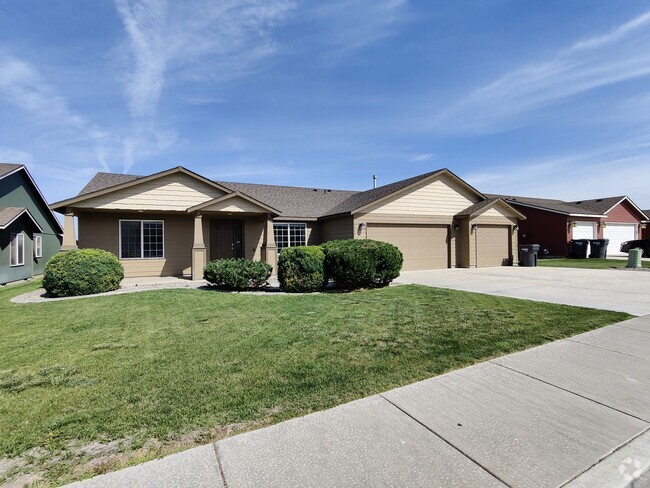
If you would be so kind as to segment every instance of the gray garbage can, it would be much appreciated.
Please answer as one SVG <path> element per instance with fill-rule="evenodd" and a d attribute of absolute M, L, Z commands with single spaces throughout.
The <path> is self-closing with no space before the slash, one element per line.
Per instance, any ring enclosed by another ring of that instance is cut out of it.
<path fill-rule="evenodd" d="M 570 251 L 569 258 L 584 259 L 587 257 L 587 250 L 589 243 L 589 239 L 575 239 L 570 241 Z"/>
<path fill-rule="evenodd" d="M 537 266 L 537 261 L 540 245 L 536 244 L 531 244 L 527 245 L 519 245 L 519 265 L 527 267 L 533 267 Z"/>
<path fill-rule="evenodd" d="M 607 247 L 609 243 L 609 239 L 592 239 L 594 240 L 589 240 L 590 244 L 591 251 L 589 255 L 589 258 L 605 259 L 607 256 Z"/>

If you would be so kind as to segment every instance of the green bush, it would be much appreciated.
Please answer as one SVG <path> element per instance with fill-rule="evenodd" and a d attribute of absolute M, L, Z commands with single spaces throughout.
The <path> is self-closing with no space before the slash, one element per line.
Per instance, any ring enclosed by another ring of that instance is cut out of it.
<path fill-rule="evenodd" d="M 55 297 L 75 296 L 102 293 L 118 289 L 124 276 L 124 270 L 117 257 L 112 253 L 99 249 L 76 249 L 56 254 L 48 262 L 44 270 L 43 285 L 48 294 Z"/>
<path fill-rule="evenodd" d="M 320 246 L 325 256 L 324 266 L 326 279 L 333 279 L 338 288 L 349 289 L 369 288 L 385 286 L 398 276 L 403 264 L 403 256 L 400 250 L 392 244 L 379 241 L 360 239 L 330 241 Z"/>
<path fill-rule="evenodd" d="M 204 269 L 203 275 L 205 280 L 215 287 L 232 290 L 247 290 L 260 288 L 268 285 L 267 281 L 271 274 L 272 266 L 264 262 L 241 258 L 230 258 L 211 261 Z"/>
<path fill-rule="evenodd" d="M 282 249 L 278 261 L 278 278 L 280 283 L 280 287 L 283 291 L 296 293 L 303 292 L 313 292 L 321 290 L 325 286 L 324 269 L 324 252 L 317 246 L 301 246 Z"/>

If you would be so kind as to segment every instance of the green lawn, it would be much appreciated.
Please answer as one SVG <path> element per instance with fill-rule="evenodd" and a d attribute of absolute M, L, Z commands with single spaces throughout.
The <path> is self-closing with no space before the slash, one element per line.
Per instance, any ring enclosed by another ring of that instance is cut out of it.
<path fill-rule="evenodd" d="M 299 296 L 232 294 L 199 290 L 165 290 L 38 304 L 13 305 L 8 298 L 35 289 L 36 283 L 0 289 L 0 456 L 19 456 L 34 465 L 14 470 L 42 472 L 47 483 L 58 484 L 201 443 L 323 409 L 458 368 L 492 357 L 575 334 L 628 318 L 625 314 L 416 286 L 402 286 L 344 294 L 324 294 Z"/>
<path fill-rule="evenodd" d="M 591 259 L 554 258 L 550 259 L 542 259 L 538 260 L 538 266 L 549 267 L 577 268 L 594 269 L 620 269 L 625 268 L 628 260 L 610 259 Z M 650 268 L 650 261 L 643 261 L 641 265 L 645 268 Z"/>

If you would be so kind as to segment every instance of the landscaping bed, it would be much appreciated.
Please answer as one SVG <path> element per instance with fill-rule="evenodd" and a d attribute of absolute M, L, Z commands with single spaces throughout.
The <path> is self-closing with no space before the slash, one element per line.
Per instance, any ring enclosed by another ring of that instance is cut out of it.
<path fill-rule="evenodd" d="M 0 471 L 0 483 L 30 473 L 54 485 L 96 474 L 357 399 L 480 361 L 624 320 L 626 314 L 409 285 L 349 293 L 264 296 L 216 293 L 210 290 L 165 290 L 36 304 L 13 304 L 8 299 L 39 287 L 39 282 L 0 289 L 0 457 L 11 458 L 10 470 Z"/>

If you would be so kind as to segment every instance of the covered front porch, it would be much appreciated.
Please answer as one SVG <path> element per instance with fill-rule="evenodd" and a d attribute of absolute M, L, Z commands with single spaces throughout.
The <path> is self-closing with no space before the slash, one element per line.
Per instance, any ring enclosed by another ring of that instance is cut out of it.
<path fill-rule="evenodd" d="M 187 212 L 194 215 L 194 238 L 192 248 L 191 276 L 193 280 L 202 279 L 203 269 L 208 261 L 225 258 L 243 258 L 261 260 L 273 266 L 273 273 L 276 273 L 277 251 L 273 228 L 273 217 L 278 215 L 278 211 L 239 192 L 235 192 L 189 208 Z"/>
<path fill-rule="evenodd" d="M 204 266 L 211 260 L 222 258 L 239 257 L 265 261 L 276 269 L 277 251 L 273 229 L 273 218 L 279 214 L 274 209 L 256 203 L 244 195 L 230 194 L 190 208 L 185 211 L 125 211 L 89 209 L 71 207 L 66 209 L 62 251 L 79 248 L 99 248 L 114 253 L 123 264 L 126 278 L 138 277 L 187 276 L 194 280 L 202 279 Z M 78 217 L 79 240 L 77 242 L 74 218 Z"/>

